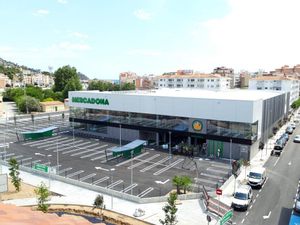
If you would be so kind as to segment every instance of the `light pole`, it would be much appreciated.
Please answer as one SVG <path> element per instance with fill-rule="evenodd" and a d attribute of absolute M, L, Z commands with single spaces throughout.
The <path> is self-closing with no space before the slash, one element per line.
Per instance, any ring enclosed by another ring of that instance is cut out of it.
<path fill-rule="evenodd" d="M 119 142 L 121 142 L 119 144 L 121 148 L 122 138 L 122 128 L 120 123 L 119 128 L 120 126 L 119 135 L 119 140 L 120 138 Z"/>
<path fill-rule="evenodd" d="M 50 174 L 51 162 L 49 158 L 53 156 L 51 154 L 47 155 L 40 153 L 36 152 L 35 155 L 43 156 L 44 157 L 48 159 L 49 166 L 48 169 L 48 186 L 50 190 Z"/>
<path fill-rule="evenodd" d="M 56 174 L 59 174 L 59 157 L 58 144 L 58 137 L 56 140 L 56 147 L 57 159 L 57 163 Z"/>
<path fill-rule="evenodd" d="M 230 139 L 230 168 L 232 164 L 232 139 Z"/>
<path fill-rule="evenodd" d="M 133 159 L 134 161 L 133 154 L 133 149 L 131 152 L 131 186 L 132 188 L 133 180 Z M 133 190 L 131 187 L 131 196 L 133 194 Z"/>
<path fill-rule="evenodd" d="M 74 148 L 75 135 L 74 135 L 74 117 L 72 118 L 72 128 L 73 128 L 73 148 Z M 73 115 L 74 116 L 74 115 Z"/>
<path fill-rule="evenodd" d="M 115 168 L 111 168 L 110 170 L 111 174 L 111 183 L 113 183 L 113 173 L 115 170 Z M 111 209 L 113 209 L 113 194 L 111 194 Z"/>

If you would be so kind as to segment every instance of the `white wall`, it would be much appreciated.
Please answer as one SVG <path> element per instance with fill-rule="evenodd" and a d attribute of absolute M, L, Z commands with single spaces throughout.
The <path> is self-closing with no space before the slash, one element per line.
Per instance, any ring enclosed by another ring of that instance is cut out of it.
<path fill-rule="evenodd" d="M 164 97 L 140 95 L 118 94 L 90 92 L 69 92 L 69 105 L 76 107 L 96 109 L 104 109 L 109 110 L 131 112 L 155 114 L 161 115 L 178 116 L 186 117 L 229 121 L 251 123 L 257 121 L 262 113 L 262 106 L 258 107 L 262 104 L 262 101 L 260 102 L 240 100 L 209 99 L 180 97 Z M 72 97 L 101 98 L 108 99 L 109 105 L 86 104 L 82 103 L 76 103 L 72 102 Z"/>

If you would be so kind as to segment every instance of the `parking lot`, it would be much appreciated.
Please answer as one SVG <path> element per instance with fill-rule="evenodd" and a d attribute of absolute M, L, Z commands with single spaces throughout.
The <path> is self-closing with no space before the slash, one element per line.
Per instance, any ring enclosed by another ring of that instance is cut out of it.
<path fill-rule="evenodd" d="M 176 175 L 189 175 L 193 180 L 192 191 L 199 192 L 202 184 L 210 191 L 215 190 L 216 186 L 224 183 L 228 176 L 229 172 L 229 162 L 215 161 L 196 158 L 192 159 L 187 157 L 170 155 L 166 152 L 154 150 L 146 147 L 141 153 L 131 159 L 119 158 L 106 160 L 112 158 L 111 150 L 116 144 L 103 139 L 98 139 L 82 137 L 75 134 L 71 130 L 68 132 L 64 132 L 56 136 L 41 140 L 10 143 L 9 149 L 5 149 L 1 148 L 1 156 L 3 160 L 9 160 L 11 157 L 17 159 L 20 165 L 28 167 L 34 167 L 35 163 L 49 165 L 58 174 L 67 178 L 96 185 L 141 197 L 149 197 L 165 195 L 173 189 L 172 178 Z M 47 121 L 41 125 L 36 125 L 36 127 L 44 127 Z"/>

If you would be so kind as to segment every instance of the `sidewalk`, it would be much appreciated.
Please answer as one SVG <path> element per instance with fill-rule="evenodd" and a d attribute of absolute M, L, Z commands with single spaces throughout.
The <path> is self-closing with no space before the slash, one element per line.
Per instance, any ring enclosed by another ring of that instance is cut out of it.
<path fill-rule="evenodd" d="M 110 196 L 103 194 L 105 204 L 107 209 L 112 210 L 133 217 L 133 214 L 136 208 L 140 208 L 145 210 L 145 215 L 137 218 L 154 224 L 160 224 L 159 219 L 164 219 L 164 213 L 161 208 L 166 204 L 164 203 L 138 204 L 113 197 L 113 199 Z M 50 182 L 50 191 L 63 195 L 62 197 L 55 196 L 51 198 L 50 204 L 71 204 L 92 205 L 95 198 L 99 193 L 61 182 L 52 180 Z M 182 203 L 176 206 L 178 207 L 177 216 L 178 224 L 183 225 L 192 225 L 207 224 L 206 217 L 206 213 L 202 211 L 200 200 L 188 200 L 179 202 Z M 48 179 L 25 172 L 20 171 L 20 176 L 24 182 L 36 186 L 43 182 L 48 186 Z M 20 206 L 33 205 L 37 203 L 36 198 L 28 198 L 26 199 L 18 199 L 5 201 L 4 203 L 14 204 Z M 6 166 L 2 166 L 3 173 L 8 173 L 8 169 Z M 113 209 L 111 203 L 113 201 Z"/>
<path fill-rule="evenodd" d="M 246 168 L 242 167 L 239 175 L 236 179 L 236 188 L 240 185 L 244 183 L 251 168 L 258 167 L 263 167 L 265 163 L 269 158 L 270 156 L 276 140 L 284 133 L 287 126 L 288 122 L 282 126 L 273 137 L 269 139 L 263 150 L 258 152 L 252 159 L 250 162 L 250 166 Z M 233 199 L 234 187 L 235 179 L 234 181 L 233 175 L 228 181 L 223 184 L 220 189 L 222 189 L 223 193 L 220 197 L 220 201 L 221 201 L 229 206 L 231 206 L 231 205 Z M 245 168 L 246 170 L 246 177 L 245 174 Z M 293 121 L 293 118 L 290 120 Z"/>

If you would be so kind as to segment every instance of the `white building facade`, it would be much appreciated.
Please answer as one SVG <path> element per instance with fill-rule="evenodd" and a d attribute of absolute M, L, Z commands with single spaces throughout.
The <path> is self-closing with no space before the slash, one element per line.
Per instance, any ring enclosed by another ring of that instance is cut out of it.
<path fill-rule="evenodd" d="M 81 131 L 90 132 L 103 137 L 118 139 L 121 135 L 123 141 L 131 141 L 137 139 L 143 139 L 154 145 L 168 144 L 170 148 L 182 142 L 187 143 L 195 147 L 195 155 L 216 156 L 217 150 L 221 150 L 219 157 L 238 159 L 242 158 L 249 159 L 257 152 L 259 142 L 265 142 L 273 127 L 284 118 L 286 111 L 286 93 L 261 91 L 239 90 L 213 91 L 209 90 L 164 89 L 160 90 L 114 92 L 80 91 L 69 92 L 70 120 L 75 122 Z M 276 111 L 271 110 L 275 107 Z"/>
<path fill-rule="evenodd" d="M 261 76 L 249 80 L 249 89 L 254 90 L 270 90 L 283 91 L 289 93 L 290 97 L 289 98 L 289 105 L 290 105 L 299 98 L 299 80 L 294 78 L 290 78 L 281 76 Z"/>
<path fill-rule="evenodd" d="M 188 88 L 203 89 L 220 90 L 229 89 L 230 87 L 231 78 L 227 77 L 225 77 L 215 74 L 193 74 L 191 75 L 163 75 L 158 77 L 157 80 L 156 84 L 156 88 L 160 89 L 161 88 Z"/>

